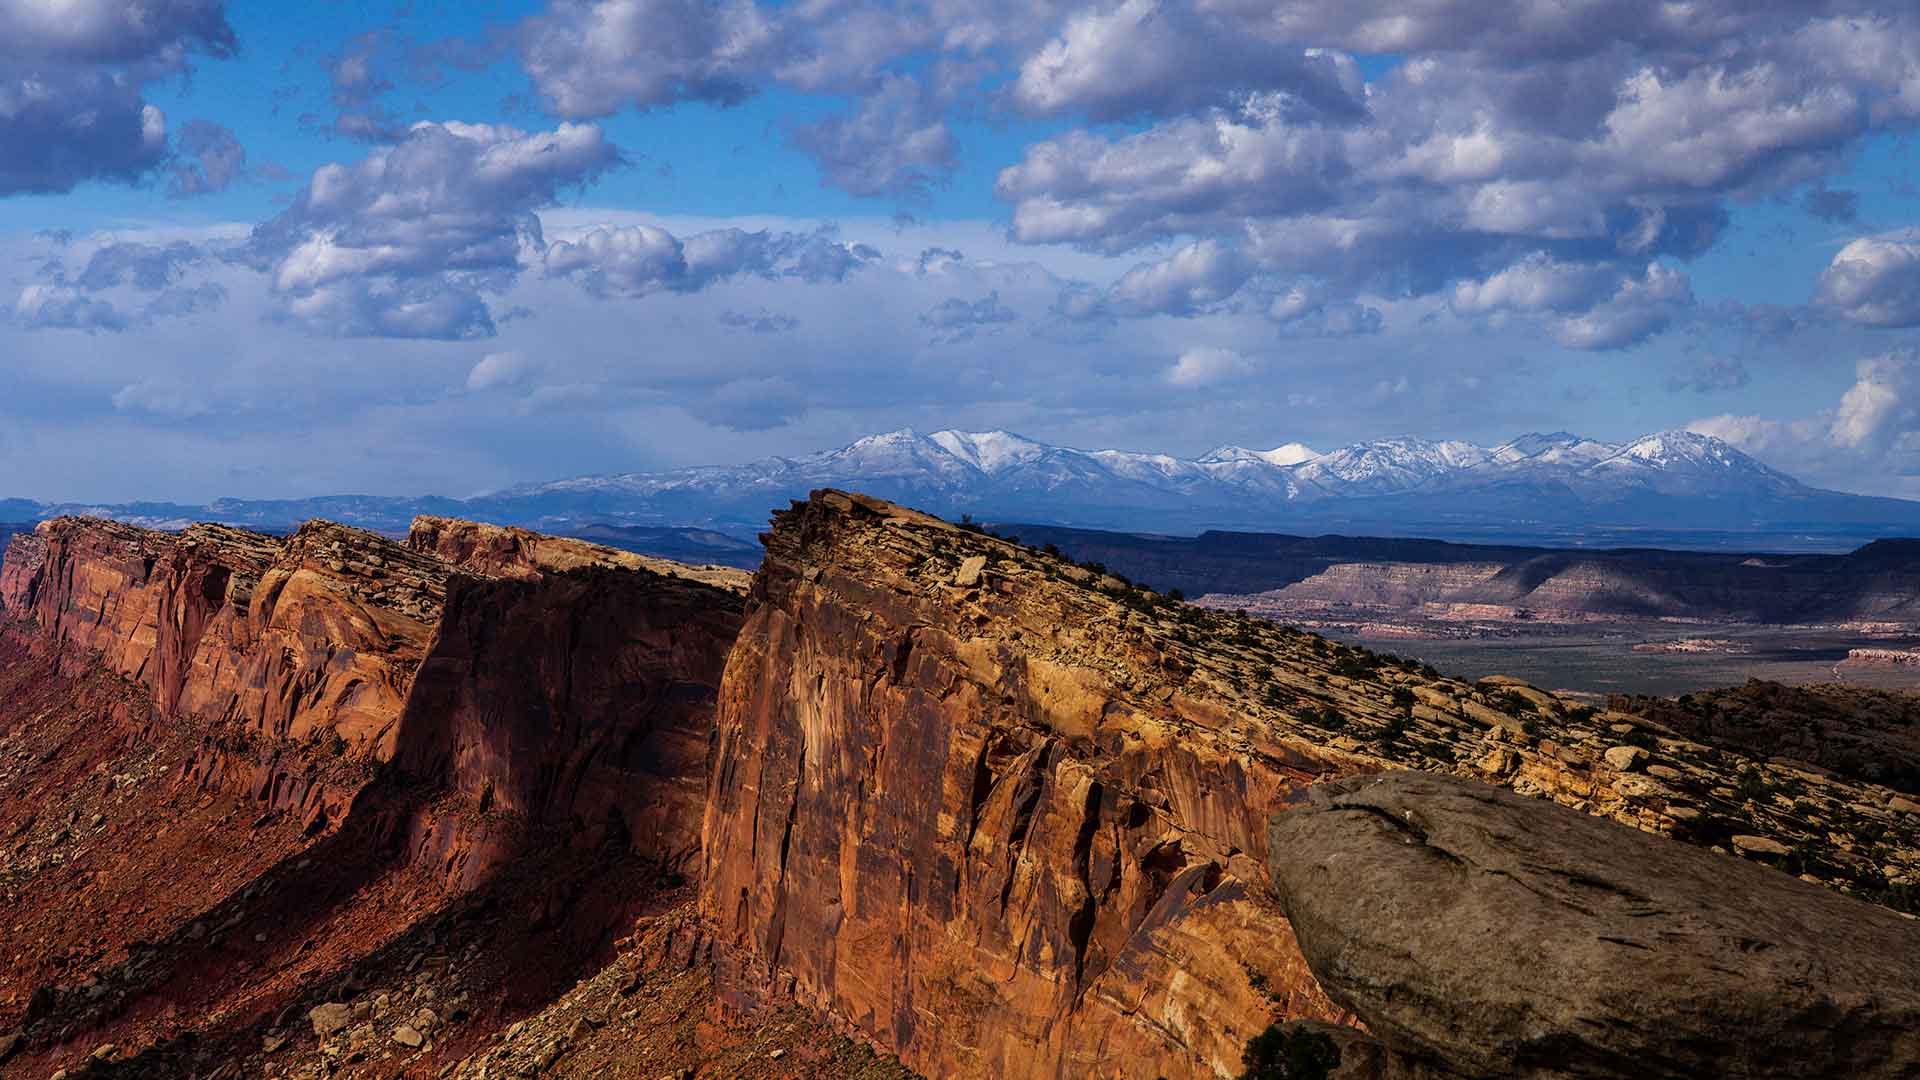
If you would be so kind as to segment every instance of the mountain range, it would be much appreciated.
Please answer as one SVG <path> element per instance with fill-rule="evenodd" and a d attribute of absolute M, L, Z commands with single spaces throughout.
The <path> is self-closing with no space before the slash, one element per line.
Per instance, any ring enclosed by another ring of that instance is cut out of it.
<path fill-rule="evenodd" d="M 823 486 L 856 489 L 953 517 L 1193 534 L 1210 529 L 1315 531 L 1505 542 L 1836 551 L 1873 539 L 1920 532 L 1920 502 L 1847 494 L 1810 487 L 1714 437 L 1678 429 L 1615 444 L 1563 432 L 1526 434 L 1489 448 L 1464 441 L 1391 438 L 1320 452 L 1294 442 L 1267 451 L 1226 445 L 1195 458 L 1120 450 L 1087 450 L 1051 445 L 1005 431 L 924 433 L 903 429 L 863 438 L 839 449 L 743 464 L 592 476 L 516 486 L 470 498 L 349 496 L 280 500 L 219 500 L 204 506 L 152 503 L 93 505 L 0 501 L 0 520 L 29 520 L 79 512 L 163 528 L 205 519 L 281 532 L 315 516 L 398 534 L 416 514 L 460 516 L 567 533 L 595 525 L 693 527 L 741 536 L 761 526 L 769 510 Z"/>

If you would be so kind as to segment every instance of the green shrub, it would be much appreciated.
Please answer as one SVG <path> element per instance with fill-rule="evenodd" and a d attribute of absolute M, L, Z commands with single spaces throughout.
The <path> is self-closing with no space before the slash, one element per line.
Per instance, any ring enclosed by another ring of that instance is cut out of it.
<path fill-rule="evenodd" d="M 1340 1050 L 1326 1034 L 1299 1027 L 1274 1024 L 1248 1042 L 1243 1054 L 1243 1080 L 1324 1080 L 1341 1062 Z"/>

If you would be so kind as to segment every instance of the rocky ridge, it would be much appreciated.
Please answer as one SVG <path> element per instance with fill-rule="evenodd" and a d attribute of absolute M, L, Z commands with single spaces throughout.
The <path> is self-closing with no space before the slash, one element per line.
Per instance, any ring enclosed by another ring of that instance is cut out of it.
<path fill-rule="evenodd" d="M 12 544 L 0 582 L 9 617 L 0 631 L 0 826 L 12 846 L 0 868 L 0 913 L 18 944 L 0 984 L 0 1073 L 116 1065 L 134 1075 L 205 1075 L 261 1054 L 245 1075 L 281 1075 L 277 1060 L 314 1037 L 319 1070 L 401 1076 L 550 1003 L 578 972 L 592 972 L 634 920 L 686 901 L 677 870 L 697 841 L 715 684 L 739 618 L 738 594 L 702 584 L 695 568 L 644 569 L 628 554 L 578 542 L 501 535 L 481 525 L 433 521 L 409 545 L 319 521 L 283 539 L 212 526 L 161 535 L 101 521 L 52 521 Z M 417 1040 L 362 1045 L 300 1032 L 288 1016 L 334 999 L 386 1018 L 386 1000 L 408 1000 Z M 421 964 L 443 969 L 456 930 L 473 954 L 456 1001 L 414 993 Z M 707 1044 L 729 1046 L 741 1034 L 721 1024 Z M 460 928 L 487 912 L 485 932 Z"/>
<path fill-rule="evenodd" d="M 843 1018 L 930 1075 L 1030 1077 L 1125 1075 L 1235 1076 L 1242 1045 L 1276 1016 L 1348 1019 L 1323 993 L 1268 899 L 1266 819 L 1318 781 L 1400 767 L 1470 778 L 1737 857 L 1761 861 L 1868 899 L 1900 898 L 1920 873 L 1920 823 L 1889 789 L 1800 765 L 1744 757 L 1637 716 L 1587 708 L 1509 679 L 1470 683 L 1247 617 L 1188 606 L 1020 545 L 861 496 L 826 490 L 778 515 L 721 691 L 718 742 L 705 830 L 707 909 L 749 983 L 784 987 Z"/>
<path fill-rule="evenodd" d="M 826 490 L 778 515 L 748 597 L 591 545 L 442 519 L 423 520 L 405 544 L 318 522 L 285 539 L 211 528 L 171 536 L 68 520 L 14 540 L 0 582 L 10 615 L 0 641 L 0 920 L 15 943 L 0 976 L 0 1074 L 43 1076 L 59 1068 L 170 1076 L 511 1076 L 894 1077 L 904 1065 L 933 1077 L 1230 1077 L 1275 1020 L 1320 1020 L 1362 1059 L 1377 1051 L 1295 933 L 1275 892 L 1267 818 L 1311 804 L 1313 785 L 1402 767 L 1472 779 L 1744 860 L 1898 907 L 1912 894 L 1920 820 L 1892 789 L 1802 762 L 1768 760 L 1638 715 L 1587 708 L 1511 680 L 1464 681 L 1254 619 L 1177 603 L 1108 574 L 877 500 Z"/>

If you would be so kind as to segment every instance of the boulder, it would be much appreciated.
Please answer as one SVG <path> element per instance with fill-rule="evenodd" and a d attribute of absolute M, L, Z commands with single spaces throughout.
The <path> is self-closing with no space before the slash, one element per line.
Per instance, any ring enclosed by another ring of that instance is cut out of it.
<path fill-rule="evenodd" d="M 1630 772 L 1646 761 L 1649 756 L 1645 750 L 1639 747 L 1622 745 L 1609 748 L 1604 755 L 1604 759 L 1609 767 L 1620 772 Z"/>
<path fill-rule="evenodd" d="M 352 1020 L 352 1011 L 349 1005 L 341 1003 L 325 1003 L 310 1010 L 308 1016 L 314 1032 L 318 1037 L 325 1038 L 345 1029 Z"/>
<path fill-rule="evenodd" d="M 971 587 L 979 583 L 987 564 L 987 558 L 983 556 L 974 556 L 963 560 L 955 575 L 954 582 L 958 587 Z"/>
<path fill-rule="evenodd" d="M 1482 1078 L 1849 1077 L 1861 1080 L 1920 1077 L 1920 923 L 1759 865 L 1704 851 L 1482 784 L 1426 774 L 1392 773 L 1315 785 L 1306 806 L 1274 815 L 1269 831 L 1272 886 L 1314 974 L 1334 1001 L 1353 1011 L 1396 1056 L 1448 1073 Z"/>

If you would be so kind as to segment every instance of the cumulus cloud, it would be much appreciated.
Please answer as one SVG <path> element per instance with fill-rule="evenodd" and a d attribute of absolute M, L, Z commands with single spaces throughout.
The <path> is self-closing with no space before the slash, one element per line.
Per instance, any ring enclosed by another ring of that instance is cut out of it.
<path fill-rule="evenodd" d="M 932 331 L 934 344 L 955 344 L 971 340 L 981 331 L 1016 321 L 1020 316 L 1002 303 L 998 290 L 972 301 L 952 296 L 920 316 L 920 323 Z"/>
<path fill-rule="evenodd" d="M 65 0 L 57 3 L 13 2 L 0 6 L 0 55 L 10 60 L 22 58 L 97 64 L 130 64 L 177 61 L 182 52 L 196 46 L 221 56 L 232 52 L 237 43 L 226 19 L 224 0 L 150 0 L 132 5 L 121 0 Z"/>
<path fill-rule="evenodd" d="M 170 198 L 184 198 L 221 193 L 246 174 L 247 153 L 233 131 L 219 124 L 197 118 L 183 126 L 176 140 L 178 148 L 174 163 L 169 167 L 167 189 Z"/>
<path fill-rule="evenodd" d="M 49 260 L 42 270 L 42 280 L 25 285 L 17 296 L 11 313 L 16 324 L 31 330 L 62 329 L 117 332 L 165 318 L 183 317 L 216 308 L 227 298 L 224 286 L 207 280 L 193 285 L 180 284 L 189 270 L 209 260 L 205 250 L 192 242 L 178 241 L 163 244 L 129 241 L 106 243 L 94 248 L 77 274 L 71 274 L 63 260 Z"/>
<path fill-rule="evenodd" d="M 1884 451 L 1899 437 L 1913 431 L 1915 418 L 1916 389 L 1920 387 L 1920 359 L 1909 351 L 1871 358 L 1858 363 L 1855 383 L 1846 391 L 1834 413 L 1828 435 L 1833 444 L 1847 449 Z"/>
<path fill-rule="evenodd" d="M 1200 107 L 1227 104 L 1233 97 L 1253 91 L 1284 91 L 1294 116 L 1357 120 L 1365 114 L 1365 86 L 1354 59 L 1344 53 L 1305 46 L 1285 47 L 1245 31 L 1244 23 L 1194 5 L 1163 0 L 1127 0 L 1112 9 L 1083 9 L 1070 16 L 1059 34 L 1023 61 L 1011 93 L 1022 110 L 1044 116 L 1074 110 L 1103 121 L 1146 115 L 1172 115 Z"/>
<path fill-rule="evenodd" d="M 188 268 L 203 261 L 207 257 L 201 248 L 189 241 L 175 241 L 164 245 L 135 242 L 108 243 L 95 250 L 89 258 L 77 280 L 78 285 L 88 290 L 97 291 L 127 284 L 146 291 L 158 291 L 176 282 Z"/>
<path fill-rule="evenodd" d="M 1563 320 L 1557 330 L 1558 341 L 1571 348 L 1594 351 L 1615 350 L 1639 344 L 1672 324 L 1694 305 L 1690 282 L 1683 272 L 1656 263 L 1647 265 L 1644 277 L 1625 279 L 1610 297 L 1583 314 Z"/>
<path fill-rule="evenodd" d="M 663 229 L 649 225 L 597 226 L 577 240 L 556 242 L 546 249 L 542 260 L 547 276 L 571 279 L 596 296 L 636 298 L 663 292 L 694 292 L 736 277 L 793 278 L 812 283 L 840 282 L 865 262 L 878 258 L 878 252 L 866 245 L 843 243 L 826 229 L 807 233 L 718 229 L 679 238 Z"/>
<path fill-rule="evenodd" d="M 795 129 L 792 142 L 817 161 L 827 182 L 858 196 L 881 196 L 909 200 L 924 200 L 930 187 L 944 182 L 957 167 L 955 140 L 937 106 L 913 79 L 900 76 L 885 77 L 879 89 L 865 98 L 851 114 L 829 117 Z"/>
<path fill-rule="evenodd" d="M 515 352 L 499 352 L 486 355 L 471 368 L 466 383 L 468 391 L 479 392 L 522 384 L 535 372 L 536 366 L 526 355 Z"/>
<path fill-rule="evenodd" d="M 1465 280 L 1454 285 L 1451 301 L 1454 311 L 1471 316 L 1499 311 L 1580 313 L 1591 308 L 1619 288 L 1619 273 L 1612 265 L 1597 263 L 1578 264 L 1558 261 L 1544 252 L 1533 253 L 1481 281 Z"/>
<path fill-rule="evenodd" d="M 323 332 L 347 335 L 460 339 L 492 336 L 496 329 L 482 294 L 506 287 L 520 272 L 524 251 L 539 252 L 545 245 L 535 210 L 553 203 L 563 188 L 587 183 L 618 163 L 620 156 L 595 125 L 563 124 L 551 131 L 529 132 L 506 126 L 450 122 L 416 124 L 401 142 L 376 149 L 358 163 L 321 166 L 287 210 L 255 228 L 240 257 L 269 274 L 285 316 Z"/>
<path fill-rule="evenodd" d="M 1920 473 L 1920 355 L 1909 349 L 1864 358 L 1856 363 L 1854 379 L 1834 405 L 1811 414 L 1782 420 L 1749 415 L 1724 414 L 1695 420 L 1688 429 L 1718 436 L 1788 471 L 1846 490 L 1856 490 L 1870 478 L 1909 477 Z"/>
<path fill-rule="evenodd" d="M 1134 266 L 1108 291 L 1107 302 L 1117 313 L 1129 315 L 1171 314 L 1189 316 L 1232 297 L 1254 272 L 1251 262 L 1239 249 L 1214 240 L 1203 240 L 1185 246 L 1161 261 Z"/>
<path fill-rule="evenodd" d="M 522 24 L 517 35 L 523 63 L 535 87 L 556 114 L 574 119 L 607 115 L 623 107 L 651 108 L 691 100 L 734 105 L 751 95 L 763 80 L 778 43 L 772 18 L 749 0 L 556 0 L 545 13 Z"/>
<path fill-rule="evenodd" d="M 94 0 L 59 3 L 0 3 L 0 194 L 64 192 L 90 180 L 135 181 L 162 165 L 167 157 L 167 123 L 161 110 L 144 99 L 146 85 L 180 72 L 193 51 L 227 56 L 236 46 L 220 0 L 156 0 L 138 5 Z"/>
<path fill-rule="evenodd" d="M 33 283 L 24 287 L 17 298 L 14 307 L 14 316 L 21 325 L 31 329 L 72 329 L 90 332 L 125 330 L 130 324 L 129 317 L 115 308 L 111 302 L 93 297 L 82 290 L 60 283 Z"/>
<path fill-rule="evenodd" d="M 1854 239 L 1837 253 L 1819 280 L 1816 301 L 1849 322 L 1871 327 L 1900 328 L 1920 325 L 1920 230 L 1907 229 Z"/>
<path fill-rule="evenodd" d="M 145 379 L 125 386 L 113 393 L 112 402 L 115 409 L 125 412 L 142 412 L 169 419 L 182 420 L 204 415 L 212 411 L 212 406 L 204 393 L 196 392 L 180 382 L 168 379 Z"/>
<path fill-rule="evenodd" d="M 1559 343 L 1571 348 L 1596 351 L 1631 347 L 1669 327 L 1695 305 L 1688 275 L 1661 263 L 1649 263 L 1637 272 L 1616 262 L 1577 263 L 1559 260 L 1544 252 L 1535 252 L 1482 280 L 1461 280 L 1451 289 L 1451 310 L 1466 317 L 1541 316 Z"/>
<path fill-rule="evenodd" d="M 996 180 L 1020 241 L 1111 253 L 1194 236 L 1242 245 L 1260 273 L 1315 276 L 1334 297 L 1451 291 L 1456 311 L 1557 313 L 1556 337 L 1577 348 L 1625 348 L 1673 324 L 1686 301 L 1667 274 L 1621 287 L 1621 272 L 1667 256 L 1691 257 L 1719 242 L 1732 200 L 1807 190 L 1806 207 L 1826 220 L 1847 220 L 1857 209 L 1851 194 L 1813 185 L 1865 136 L 1920 122 L 1920 23 L 1911 11 L 1883 4 L 1697 3 L 1546 6 L 1514 0 L 1484 4 L 1258 4 L 1224 0 L 1198 7 L 1134 0 L 1077 16 L 1025 60 L 1013 93 L 1025 108 L 1101 119 L 1152 112 L 1147 102 L 1177 102 L 1143 130 L 1072 129 L 1034 144 Z M 1361 89 L 1329 48 L 1398 54 L 1403 62 Z M 1352 100 L 1364 120 L 1356 122 L 1314 99 L 1315 84 Z M 1333 73 L 1320 85 L 1289 65 L 1304 55 Z M 1261 71 L 1239 71 L 1235 57 L 1252 52 L 1273 60 Z"/>
<path fill-rule="evenodd" d="M 1228 349 L 1210 346 L 1190 348 L 1180 354 L 1175 363 L 1167 370 L 1165 378 L 1168 383 L 1181 388 L 1198 388 L 1244 378 L 1255 371 L 1253 361 L 1241 353 Z"/>

